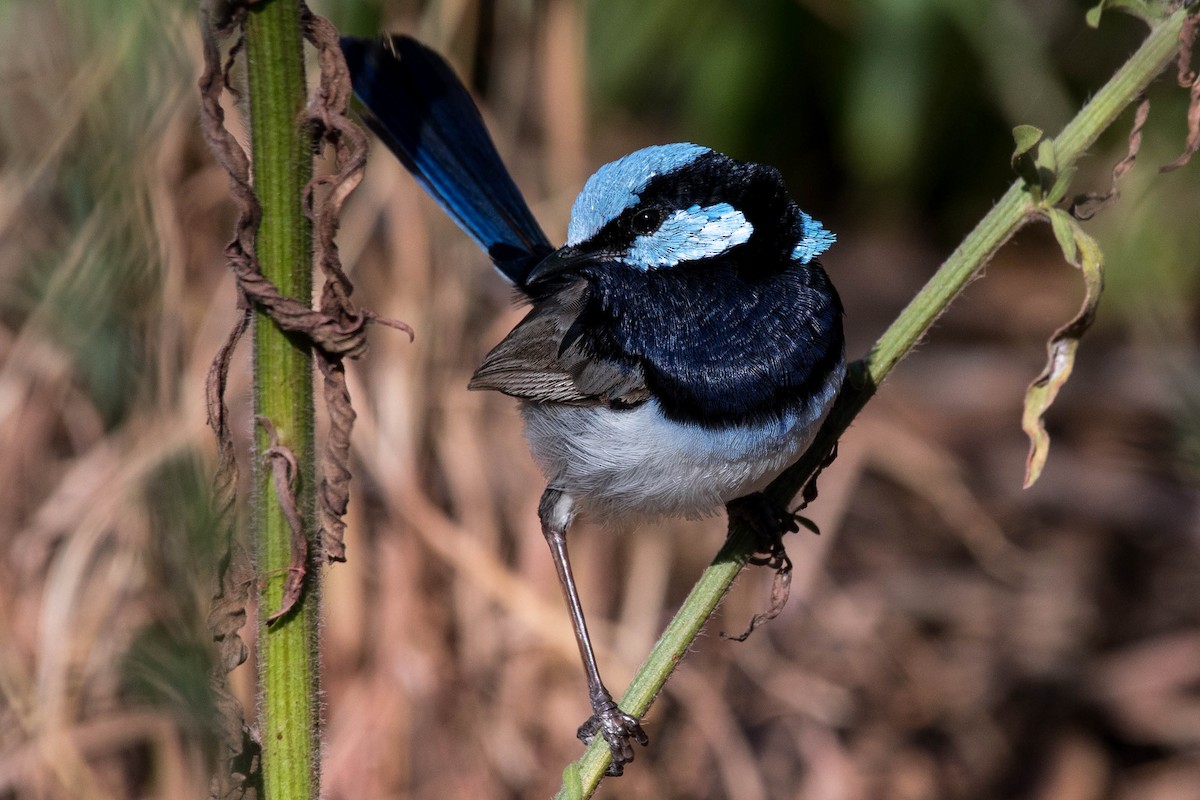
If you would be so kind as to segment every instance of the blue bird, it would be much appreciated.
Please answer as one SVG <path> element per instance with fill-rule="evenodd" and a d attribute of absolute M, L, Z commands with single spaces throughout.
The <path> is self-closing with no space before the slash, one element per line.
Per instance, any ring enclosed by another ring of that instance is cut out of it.
<path fill-rule="evenodd" d="M 577 515 L 621 525 L 666 516 L 701 517 L 763 488 L 807 449 L 839 392 L 845 372 L 841 303 L 817 258 L 836 238 L 793 202 L 775 168 L 739 161 L 697 144 L 680 143 L 646 147 L 599 168 L 574 201 L 565 246 L 552 247 L 507 172 L 465 87 L 442 58 L 410 37 L 385 39 L 342 38 L 355 92 L 368 111 L 364 119 L 450 216 L 487 252 L 496 267 L 532 304 L 527 316 L 483 360 L 468 388 L 496 390 L 519 399 L 531 452 L 549 480 L 538 513 L 567 602 L 583 662 L 594 716 L 579 729 L 585 743 L 600 733 L 613 751 L 613 775 L 634 757 L 631 742 L 648 743 L 638 720 L 620 710 L 600 677 L 568 558 L 565 534 Z"/>

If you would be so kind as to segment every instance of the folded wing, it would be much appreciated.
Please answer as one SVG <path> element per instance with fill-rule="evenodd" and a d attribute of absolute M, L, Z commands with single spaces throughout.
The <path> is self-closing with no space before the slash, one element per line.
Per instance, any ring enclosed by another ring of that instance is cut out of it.
<path fill-rule="evenodd" d="M 468 384 L 470 389 L 489 389 L 534 402 L 548 402 L 590 406 L 629 407 L 645 401 L 649 396 L 641 366 L 629 361 L 605 357 L 597 353 L 579 333 L 577 322 L 586 302 L 586 283 L 581 280 L 554 295 L 535 304 L 526 317 L 489 353 Z"/>

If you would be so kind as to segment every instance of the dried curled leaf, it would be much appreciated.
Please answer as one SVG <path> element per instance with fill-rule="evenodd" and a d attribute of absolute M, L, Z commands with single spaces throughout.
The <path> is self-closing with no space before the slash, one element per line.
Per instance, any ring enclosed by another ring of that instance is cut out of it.
<path fill-rule="evenodd" d="M 1169 172 L 1188 164 L 1191 158 L 1200 148 L 1200 73 L 1190 67 L 1195 40 L 1200 29 L 1200 14 L 1194 14 L 1188 17 L 1180 33 L 1180 49 L 1177 61 L 1177 81 L 1180 87 L 1190 89 L 1189 104 L 1187 116 L 1188 133 L 1184 150 L 1175 160 L 1161 168 L 1160 172 Z"/>
<path fill-rule="evenodd" d="M 1115 165 L 1112 171 L 1109 189 L 1105 193 L 1090 192 L 1076 196 L 1071 203 L 1067 212 L 1078 220 L 1086 221 L 1119 198 L 1119 180 L 1134 167 L 1141 147 L 1144 127 L 1148 118 L 1150 107 L 1149 98 L 1143 93 L 1139 98 L 1134 120 L 1128 139 L 1127 153 L 1124 158 Z"/>
<path fill-rule="evenodd" d="M 1084 232 L 1077 221 L 1063 209 L 1049 208 L 1046 213 L 1066 258 L 1083 271 L 1085 296 L 1079 312 L 1071 321 L 1057 330 L 1048 342 L 1048 358 L 1046 368 L 1031 384 L 1026 394 L 1022 425 L 1030 440 L 1024 484 L 1027 489 L 1039 478 L 1045 463 L 1049 446 L 1049 436 L 1044 425 L 1044 415 L 1071 373 L 1080 339 L 1093 322 L 1103 287 L 1103 264 L 1101 251 L 1094 239 Z"/>
<path fill-rule="evenodd" d="M 303 521 L 297 505 L 296 484 L 299 468 L 296 457 L 290 448 L 280 444 L 276 429 L 269 419 L 259 415 L 255 421 L 267 431 L 270 445 L 264 452 L 262 458 L 272 471 L 276 496 L 290 528 L 290 561 L 283 589 L 280 608 L 267 617 L 267 623 L 272 624 L 292 610 L 300 600 L 304 590 L 304 579 L 307 574 L 308 540 L 303 528 Z"/>

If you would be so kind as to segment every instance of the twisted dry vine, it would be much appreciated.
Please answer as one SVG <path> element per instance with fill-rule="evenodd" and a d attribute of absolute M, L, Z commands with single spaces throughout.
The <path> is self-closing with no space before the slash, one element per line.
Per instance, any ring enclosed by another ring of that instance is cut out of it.
<path fill-rule="evenodd" d="M 283 330 L 295 335 L 313 349 L 324 382 L 324 397 L 330 423 L 318 496 L 321 550 L 329 561 L 345 561 L 344 528 L 350 488 L 350 438 L 355 416 L 345 378 L 343 359 L 361 357 L 367 350 L 366 328 L 374 320 L 414 335 L 410 326 L 356 308 L 350 298 L 353 288 L 341 265 L 335 240 L 342 204 L 364 176 L 367 136 L 347 115 L 351 93 L 350 78 L 333 25 L 301 4 L 302 33 L 318 54 L 319 80 L 302 122 L 311 132 L 315 144 L 328 144 L 333 152 L 334 173 L 313 179 L 305 189 L 305 208 L 315 231 L 315 260 L 325 277 L 318 309 L 303 300 L 285 296 L 262 273 L 255 254 L 262 209 L 253 189 L 249 155 L 225 126 L 221 98 L 225 91 L 237 96 L 229 81 L 232 66 L 243 45 L 241 34 L 250 2 L 243 2 L 205 4 L 201 16 L 204 68 L 198 83 L 201 97 L 201 129 L 210 148 L 227 175 L 237 214 L 234 236 L 224 249 L 225 261 L 235 277 L 241 314 L 212 363 L 206 381 L 207 418 L 217 440 L 218 458 L 214 481 L 214 502 L 225 545 L 208 625 L 218 646 L 218 661 L 212 681 L 229 769 L 215 777 L 212 792 L 217 797 L 243 797 L 252 786 L 260 749 L 224 676 L 247 659 L 247 649 L 238 632 L 244 624 L 253 578 L 247 553 L 234 536 L 238 475 L 225 392 L 232 355 L 247 330 L 253 309 L 264 312 Z M 301 524 L 295 524 L 289 579 L 281 606 L 269 616 L 272 621 L 286 614 L 302 595 L 307 568 L 308 538 Z M 277 482 L 282 506 L 296 508 L 294 483 L 283 474 Z M 277 444 L 268 451 L 273 463 L 286 462 L 286 453 Z M 224 61 L 220 58 L 222 41 L 237 36 Z"/>

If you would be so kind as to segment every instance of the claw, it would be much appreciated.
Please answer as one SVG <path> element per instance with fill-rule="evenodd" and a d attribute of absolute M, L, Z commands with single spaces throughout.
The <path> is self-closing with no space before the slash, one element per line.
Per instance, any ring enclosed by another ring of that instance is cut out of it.
<path fill-rule="evenodd" d="M 767 556 L 767 559 L 752 558 L 750 563 L 775 565 L 779 560 L 777 556 L 783 551 L 782 537 L 787 533 L 797 533 L 802 526 L 815 533 L 819 533 L 815 525 L 808 519 L 770 500 L 762 493 L 755 493 L 732 501 L 727 504 L 730 521 L 739 520 L 748 526 L 758 540 L 756 552 Z"/>
<path fill-rule="evenodd" d="M 606 775 L 615 777 L 623 774 L 624 765 L 634 760 L 635 753 L 631 744 L 631 739 L 643 746 L 648 745 L 649 739 L 636 718 L 622 711 L 610 700 L 596 709 L 596 713 L 580 726 L 577 733 L 578 738 L 589 746 L 598 733 L 603 736 L 612 754 L 612 761 L 606 771 Z"/>

